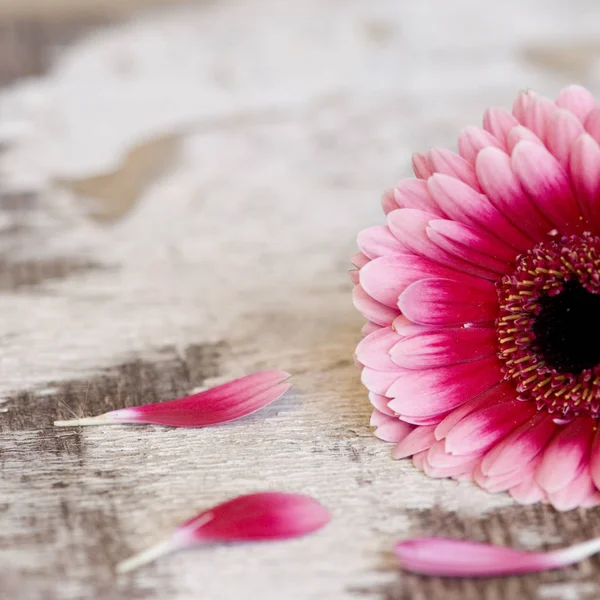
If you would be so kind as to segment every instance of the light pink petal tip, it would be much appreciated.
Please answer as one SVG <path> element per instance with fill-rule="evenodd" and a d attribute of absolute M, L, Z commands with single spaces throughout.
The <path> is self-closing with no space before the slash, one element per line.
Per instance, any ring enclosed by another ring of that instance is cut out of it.
<path fill-rule="evenodd" d="M 270 541 L 291 539 L 312 533 L 324 527 L 329 521 L 331 516 L 328 510 L 316 500 L 306 495 L 281 492 L 260 492 L 237 497 L 207 510 L 180 525 L 167 540 L 117 565 L 117 572 L 124 573 L 137 568 L 171 552 L 200 544 L 233 542 Z"/>
<path fill-rule="evenodd" d="M 202 427 L 221 424 L 244 417 L 266 406 L 279 398 L 292 386 L 283 382 L 291 376 L 288 372 L 277 370 L 268 370 L 249 375 L 193 395 L 168 401 L 111 411 L 97 416 L 65 421 L 55 421 L 54 426 L 72 426 L 132 423 L 137 424 L 155 424 L 179 427 Z"/>
<path fill-rule="evenodd" d="M 600 551 L 600 538 L 591 540 L 562 549 L 545 552 L 531 552 L 476 542 L 439 537 L 421 537 L 398 542 L 395 547 L 394 551 L 404 569 L 418 574 L 458 577 L 487 577 L 537 572 L 559 568 L 576 563 Z"/>

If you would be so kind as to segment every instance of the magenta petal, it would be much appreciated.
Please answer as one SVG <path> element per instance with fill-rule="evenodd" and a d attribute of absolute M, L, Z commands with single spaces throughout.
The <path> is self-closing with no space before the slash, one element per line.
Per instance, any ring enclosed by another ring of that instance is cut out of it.
<path fill-rule="evenodd" d="M 433 148 L 428 154 L 434 169 L 435 173 L 444 175 L 463 182 L 475 191 L 480 191 L 479 184 L 473 166 L 460 156 L 444 148 Z"/>
<path fill-rule="evenodd" d="M 441 414 L 457 407 L 479 394 L 487 390 L 500 380 L 502 376 L 496 357 L 421 371 L 406 370 L 397 375 L 397 380 L 387 389 L 387 395 L 393 398 L 389 403 L 389 407 L 400 415 L 406 414 L 421 417 Z"/>
<path fill-rule="evenodd" d="M 500 143 L 502 148 L 506 151 L 507 145 L 507 138 L 509 133 L 514 127 L 518 125 L 518 122 L 512 114 L 503 108 L 495 107 L 491 107 L 485 112 L 483 122 L 484 129 L 493 135 Z"/>
<path fill-rule="evenodd" d="M 547 147 L 559 162 L 563 169 L 568 170 L 570 151 L 571 153 L 571 146 L 575 139 L 585 132 L 584 128 L 580 120 L 569 111 L 565 110 L 556 110 L 553 114 L 548 124 L 547 141 Z"/>
<path fill-rule="evenodd" d="M 431 426 L 420 426 L 415 428 L 402 440 L 395 447 L 392 452 L 392 458 L 397 460 L 411 456 L 428 449 L 436 442 L 434 434 L 435 425 Z"/>
<path fill-rule="evenodd" d="M 495 354 L 496 331 L 492 329 L 471 327 L 473 328 L 454 328 L 427 330 L 403 339 L 397 338 L 390 351 L 391 361 L 397 365 L 409 369 L 425 369 L 471 361 L 490 356 Z"/>
<path fill-rule="evenodd" d="M 483 129 L 471 126 L 463 130 L 459 136 L 458 141 L 459 154 L 468 162 L 472 165 L 474 165 L 478 153 L 484 148 L 489 146 L 502 148 L 502 144 L 491 134 Z"/>
<path fill-rule="evenodd" d="M 398 367 L 391 359 L 389 353 L 392 347 L 401 339 L 399 335 L 390 328 L 383 328 L 367 336 L 360 342 L 355 351 L 358 361 L 365 366 L 374 369 L 381 371 L 398 371 Z"/>
<path fill-rule="evenodd" d="M 554 569 L 576 563 L 600 551 L 600 539 L 594 539 L 562 549 L 545 552 L 530 552 L 482 543 L 441 537 L 422 537 L 401 541 L 396 544 L 394 551 L 404 569 L 420 574 L 459 577 L 486 577 L 535 572 Z"/>
<path fill-rule="evenodd" d="M 496 289 L 492 283 L 482 280 L 472 285 L 448 279 L 423 279 L 412 284 L 401 294 L 398 303 L 400 310 L 411 320 L 418 324 L 433 326 L 446 326 L 478 323 L 493 322 L 497 315 L 498 307 Z"/>
<path fill-rule="evenodd" d="M 209 509 L 180 525 L 166 542 L 120 564 L 116 569 L 120 572 L 126 572 L 136 568 L 168 552 L 193 546 L 197 544 L 211 542 L 242 542 L 280 540 L 298 537 L 317 531 L 329 522 L 331 513 L 317 501 L 307 495 L 279 492 L 264 492 L 240 496 Z"/>
<path fill-rule="evenodd" d="M 246 416 L 264 407 L 277 399 L 287 391 L 292 385 L 281 383 L 290 377 L 289 373 L 277 370 L 271 370 L 253 374 L 187 397 L 167 401 L 111 411 L 102 415 L 85 419 L 54 423 L 58 426 L 97 424 L 112 424 L 127 423 L 156 424 L 179 427 L 202 427 L 226 423 Z"/>
<path fill-rule="evenodd" d="M 544 148 L 530 142 L 520 142 L 515 148 L 512 154 L 511 160 L 514 171 L 525 190 L 541 212 L 546 215 L 559 231 L 563 233 L 579 232 L 584 225 L 576 202 L 571 192 L 567 174 L 554 157 Z"/>
<path fill-rule="evenodd" d="M 355 308 L 368 320 L 380 326 L 389 326 L 400 313 L 398 309 L 387 306 L 376 300 L 366 293 L 360 284 L 354 287 L 352 297 Z"/>

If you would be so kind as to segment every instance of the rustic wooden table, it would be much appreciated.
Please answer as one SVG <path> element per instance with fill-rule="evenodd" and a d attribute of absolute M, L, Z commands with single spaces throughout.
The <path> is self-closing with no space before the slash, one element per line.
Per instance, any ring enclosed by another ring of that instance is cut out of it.
<path fill-rule="evenodd" d="M 414 534 L 445 534 L 539 548 L 600 535 L 598 510 L 558 513 L 546 506 L 520 507 L 504 496 L 489 496 L 467 484 L 426 479 L 409 462 L 392 462 L 387 446 L 370 435 L 368 402 L 351 359 L 362 321 L 352 307 L 346 271 L 358 229 L 381 221 L 379 193 L 408 171 L 410 150 L 452 144 L 461 127 L 477 120 L 489 103 L 509 106 L 517 89 L 528 86 L 549 94 L 575 80 L 600 93 L 600 6 L 592 0 L 507 0 L 485 6 L 471 1 L 323 0 L 209 2 L 134 10 L 135 1 L 57 2 L 51 15 L 44 2 L 0 0 L 0 431 L 0 599 L 118 600 L 341 599 L 597 599 L 600 580 L 596 558 L 562 572 L 477 582 L 416 577 L 398 571 L 390 551 L 394 540 Z M 317 535 L 288 543 L 206 549 L 174 555 L 129 576 L 115 577 L 114 563 L 160 540 L 177 522 L 222 499 L 259 488 L 310 492 L 333 511 L 333 523 Z M 295 387 L 278 403 L 245 421 L 207 430 L 172 430 L 155 427 L 112 427 L 54 430 L 52 420 L 172 397 L 266 367 L 291 370 Z"/>

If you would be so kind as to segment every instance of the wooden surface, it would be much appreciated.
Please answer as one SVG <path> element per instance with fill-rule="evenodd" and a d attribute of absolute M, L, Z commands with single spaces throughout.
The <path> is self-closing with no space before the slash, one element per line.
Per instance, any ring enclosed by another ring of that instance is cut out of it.
<path fill-rule="evenodd" d="M 599 6 L 593 0 L 490 3 L 486 8 L 468 1 L 422 0 L 418 2 L 338 0 L 203 2 L 124 17 L 118 2 L 62 3 L 58 16 L 22 0 L 0 5 L 0 161 L 0 598 L 27 600 L 230 600 L 458 599 L 463 600 L 598 599 L 598 559 L 560 572 L 480 582 L 417 577 L 398 571 L 390 551 L 394 540 L 414 534 L 454 535 L 531 548 L 550 547 L 600 534 L 599 510 L 559 513 L 545 506 L 520 507 L 504 496 L 490 496 L 466 484 L 426 479 L 407 462 L 392 462 L 387 445 L 373 438 L 368 424 L 370 409 L 351 358 L 362 321 L 351 306 L 347 269 L 357 230 L 380 221 L 379 193 L 408 171 L 410 151 L 453 142 L 461 126 L 478 121 L 487 104 L 509 105 L 517 89 L 530 86 L 550 95 L 574 79 L 600 93 Z M 172 556 L 129 576 L 115 577 L 114 563 L 158 541 L 183 518 L 233 495 L 262 488 L 309 492 L 332 509 L 334 522 L 315 536 L 282 544 L 210 548 Z M 167 398 L 267 367 L 291 370 L 295 386 L 279 403 L 241 422 L 201 431 L 126 426 L 55 431 L 52 420 Z"/>

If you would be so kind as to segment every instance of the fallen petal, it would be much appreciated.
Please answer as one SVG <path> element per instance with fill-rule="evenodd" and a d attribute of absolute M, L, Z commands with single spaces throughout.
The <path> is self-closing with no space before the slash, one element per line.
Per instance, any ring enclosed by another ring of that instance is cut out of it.
<path fill-rule="evenodd" d="M 409 571 L 421 574 L 444 576 L 483 577 L 535 572 L 559 568 L 576 563 L 600 551 L 600 537 L 565 548 L 546 552 L 533 552 L 476 542 L 439 537 L 422 537 L 401 541 L 396 544 L 394 551 L 403 568 Z"/>
<path fill-rule="evenodd" d="M 246 376 L 196 394 L 168 401 L 115 410 L 96 416 L 64 421 L 54 421 L 56 427 L 134 423 L 143 424 L 156 424 L 179 427 L 202 427 L 226 423 L 246 416 L 270 404 L 286 392 L 292 386 L 283 382 L 290 377 L 289 373 L 277 370 L 269 370 Z"/>
<path fill-rule="evenodd" d="M 118 564 L 116 570 L 120 573 L 128 572 L 171 552 L 205 543 L 239 542 L 281 540 L 298 537 L 317 531 L 330 521 L 330 512 L 316 500 L 307 495 L 281 492 L 262 492 L 240 496 L 202 512 L 195 517 L 181 524 L 167 540 Z"/>

